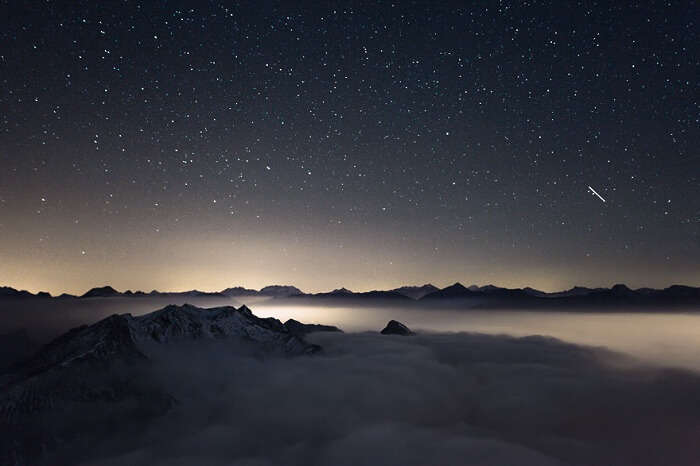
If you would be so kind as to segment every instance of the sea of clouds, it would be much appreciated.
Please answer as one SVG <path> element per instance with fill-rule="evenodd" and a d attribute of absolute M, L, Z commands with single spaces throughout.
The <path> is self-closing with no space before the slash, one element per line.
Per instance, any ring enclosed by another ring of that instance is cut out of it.
<path fill-rule="evenodd" d="M 537 465 L 580 464 L 691 465 L 700 457 L 700 377 L 689 372 L 651 368 L 603 349 L 577 346 L 538 336 L 520 338 L 465 333 L 420 335 L 413 337 L 384 336 L 373 333 L 342 334 L 316 333 L 309 339 L 323 346 L 324 353 L 312 357 L 278 358 L 246 353 L 225 342 L 164 346 L 151 351 L 152 368 L 138 377 L 153 378 L 148 382 L 167 389 L 178 401 L 170 412 L 137 429 L 139 434 L 112 436 L 94 445 L 95 458 L 84 465 L 356 465 Z"/>

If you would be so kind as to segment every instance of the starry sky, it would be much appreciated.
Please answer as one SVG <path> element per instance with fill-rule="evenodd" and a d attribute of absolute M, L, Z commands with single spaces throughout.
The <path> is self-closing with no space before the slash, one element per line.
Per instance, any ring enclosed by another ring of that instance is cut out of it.
<path fill-rule="evenodd" d="M 235 285 L 258 287 L 273 283 L 294 284 L 308 292 L 342 287 L 363 290 L 429 282 L 442 286 L 455 282 L 560 290 L 575 285 L 608 286 L 621 281 L 633 286 L 700 285 L 700 140 L 698 8 L 694 2 L 540 1 L 508 2 L 288 2 L 80 1 L 0 2 L 0 284 L 33 290 L 78 292 L 108 283 L 119 289 L 216 290 Z"/>

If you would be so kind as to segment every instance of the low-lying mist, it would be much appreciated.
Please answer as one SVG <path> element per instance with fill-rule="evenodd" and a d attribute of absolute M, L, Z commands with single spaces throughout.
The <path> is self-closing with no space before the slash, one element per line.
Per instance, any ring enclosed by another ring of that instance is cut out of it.
<path fill-rule="evenodd" d="M 499 335 L 503 334 L 516 336 L 545 335 L 578 344 L 607 347 L 613 350 L 630 354 L 646 362 L 664 366 L 676 367 L 700 371 L 700 314 L 669 312 L 641 312 L 631 309 L 627 312 L 583 312 L 579 310 L 572 312 L 550 311 L 465 310 L 370 307 L 334 307 L 306 306 L 302 307 L 277 305 L 274 300 L 258 303 L 254 310 L 258 315 L 276 317 L 282 320 L 293 318 L 302 321 L 336 325 L 347 331 L 379 330 L 391 319 L 397 319 L 414 329 L 438 332 L 476 332 Z"/>
<path fill-rule="evenodd" d="M 317 334 L 311 335 L 310 340 L 325 347 L 323 355 L 289 359 L 245 357 L 220 343 L 182 347 L 165 347 L 153 355 L 152 382 L 167 387 L 179 402 L 175 409 L 133 437 L 119 436 L 92 447 L 108 456 L 84 464 L 96 466 L 137 465 L 390 465 L 536 465 L 579 464 L 693 465 L 700 452 L 695 436 L 700 428 L 700 378 L 689 373 L 624 368 L 625 358 L 597 349 L 579 347 L 543 337 L 518 338 L 472 334 L 425 334 L 414 337 L 383 336 L 375 334 Z M 600 361 L 617 360 L 616 369 Z"/>
<path fill-rule="evenodd" d="M 27 329 L 34 340 L 43 343 L 76 326 L 93 323 L 114 313 L 144 314 L 171 304 L 182 304 L 186 302 L 202 307 L 247 304 L 257 316 L 274 317 L 284 321 L 290 318 L 309 323 L 318 323 L 338 326 L 347 332 L 378 331 L 391 319 L 400 320 L 414 329 L 442 332 L 476 332 L 519 336 L 536 335 L 552 336 L 573 343 L 605 347 L 632 355 L 644 361 L 664 366 L 678 367 L 700 371 L 700 314 L 672 312 L 640 312 L 632 308 L 627 312 L 597 312 L 593 308 L 589 312 L 533 311 L 421 309 L 415 307 L 365 306 L 339 307 L 335 306 L 295 305 L 283 300 L 247 297 L 239 299 L 203 298 L 189 297 L 121 298 L 0 300 L 0 334 L 23 328 Z"/>
<path fill-rule="evenodd" d="M 183 342 L 147 348 L 148 364 L 117 375 L 177 400 L 166 414 L 153 417 L 143 401 L 134 401 L 134 412 L 145 413 L 138 421 L 127 416 L 124 425 L 116 425 L 118 405 L 102 408 L 79 403 L 50 420 L 58 430 L 64 425 L 95 430 L 88 447 L 66 445 L 53 464 L 116 465 L 387 465 L 463 464 L 484 465 L 628 464 L 643 465 L 692 465 L 700 455 L 700 374 L 700 362 L 700 315 L 644 312 L 613 313 L 449 310 L 384 307 L 299 306 L 277 300 L 240 301 L 206 298 L 182 298 L 199 306 L 249 305 L 258 316 L 340 326 L 346 333 L 313 333 L 306 338 L 324 348 L 318 355 L 288 358 L 261 356 L 230 340 Z M 93 323 L 112 313 L 144 314 L 171 303 L 172 298 L 39 299 L 0 302 L 0 334 L 22 327 L 41 342 L 77 325 Z M 377 333 L 389 319 L 398 319 L 419 333 L 413 337 L 384 336 Z"/>

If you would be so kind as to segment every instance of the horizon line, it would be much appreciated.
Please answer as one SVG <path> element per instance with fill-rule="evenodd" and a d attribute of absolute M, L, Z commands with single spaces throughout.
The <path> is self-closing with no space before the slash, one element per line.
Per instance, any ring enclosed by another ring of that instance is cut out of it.
<path fill-rule="evenodd" d="M 169 293 L 173 294 L 180 293 L 195 292 L 210 293 L 215 294 L 231 288 L 241 288 L 257 292 L 265 288 L 277 286 L 280 287 L 293 287 L 299 290 L 302 294 L 306 294 L 310 295 L 322 293 L 330 293 L 337 290 L 345 289 L 353 293 L 365 293 L 374 291 L 387 292 L 396 290 L 405 287 L 413 287 L 418 288 L 426 286 L 433 286 L 440 290 L 459 284 L 467 288 L 475 286 L 479 288 L 490 286 L 502 289 L 515 290 L 531 289 L 540 292 L 548 294 L 552 294 L 569 291 L 576 288 L 599 289 L 611 289 L 616 286 L 621 285 L 633 290 L 648 289 L 657 290 L 661 290 L 676 286 L 682 286 L 699 289 L 700 285 L 691 285 L 679 283 L 672 283 L 664 287 L 658 288 L 648 286 L 644 286 L 633 288 L 629 286 L 624 282 L 617 282 L 608 286 L 594 286 L 574 285 L 568 288 L 554 291 L 544 291 L 531 286 L 513 287 L 501 286 L 490 283 L 483 285 L 477 285 L 475 282 L 470 285 L 464 285 L 461 281 L 456 281 L 444 286 L 438 286 L 430 282 L 419 285 L 403 285 L 387 289 L 383 289 L 375 288 L 363 290 L 356 290 L 350 289 L 344 286 L 340 286 L 326 291 L 306 292 L 295 285 L 287 284 L 272 284 L 266 285 L 260 288 L 248 287 L 241 285 L 235 285 L 220 289 L 208 290 L 193 288 L 178 290 L 159 290 L 155 288 L 149 291 L 128 288 L 122 291 L 118 289 L 110 284 L 106 284 L 90 287 L 81 293 L 75 294 L 64 291 L 57 293 L 52 293 L 41 289 L 34 291 L 30 289 L 4 284 L 0 288 L 10 288 L 20 292 L 23 291 L 36 295 L 40 293 L 47 293 L 52 297 L 57 297 L 65 294 L 80 297 L 92 290 L 109 287 L 121 294 L 128 292 L 149 294 L 154 292 L 164 294 Z"/>

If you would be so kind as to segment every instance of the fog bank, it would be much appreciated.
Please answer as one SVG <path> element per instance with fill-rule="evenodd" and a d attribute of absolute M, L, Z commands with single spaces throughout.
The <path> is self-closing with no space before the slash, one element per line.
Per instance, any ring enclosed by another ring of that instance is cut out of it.
<path fill-rule="evenodd" d="M 96 445 L 94 450 L 117 450 L 109 458 L 84 463 L 95 466 L 138 465 L 348 465 L 367 464 L 400 465 L 450 464 L 485 465 L 627 464 L 646 465 L 693 465 L 700 452 L 693 433 L 700 427 L 700 378 L 689 373 L 623 368 L 625 358 L 596 349 L 578 347 L 543 337 L 516 338 L 473 334 L 427 335 L 412 337 L 381 336 L 374 334 L 314 334 L 310 339 L 326 348 L 322 356 L 290 359 L 261 359 L 228 353 L 222 344 L 183 349 L 169 347 L 154 355 L 153 379 L 168 387 L 180 402 L 174 411 L 150 424 L 137 438 L 111 438 L 108 446 Z M 615 369 L 602 361 L 620 360 Z"/>

